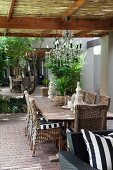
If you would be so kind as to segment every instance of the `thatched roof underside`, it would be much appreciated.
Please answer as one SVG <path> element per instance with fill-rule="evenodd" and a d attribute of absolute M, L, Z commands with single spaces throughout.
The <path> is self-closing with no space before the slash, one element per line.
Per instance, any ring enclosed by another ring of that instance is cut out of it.
<path fill-rule="evenodd" d="M 110 32 L 113 31 L 113 0 L 62 0 L 64 1 L 58 0 L 0 0 L 0 35 L 3 36 L 8 36 L 31 37 L 51 37 L 62 36 L 62 31 L 66 29 L 74 30 L 73 31 L 73 33 L 75 37 L 100 37 L 106 35 Z M 66 18 L 71 18 L 67 21 L 66 22 Z"/>

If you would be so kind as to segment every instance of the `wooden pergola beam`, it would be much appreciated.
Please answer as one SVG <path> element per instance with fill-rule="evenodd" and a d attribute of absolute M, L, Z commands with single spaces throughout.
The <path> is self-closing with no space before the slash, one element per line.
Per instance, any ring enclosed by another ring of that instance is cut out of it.
<path fill-rule="evenodd" d="M 7 17 L 8 22 L 11 18 L 13 13 L 14 7 L 16 0 L 12 0 L 11 3 Z"/>
<path fill-rule="evenodd" d="M 44 37 L 49 38 L 58 37 L 62 37 L 62 34 L 48 34 L 44 35 L 46 34 L 42 34 L 28 33 L 6 33 L 5 37 L 6 36 L 13 37 Z M 77 37 L 85 37 L 83 38 L 88 37 L 100 37 L 108 34 L 109 33 L 105 33 L 101 34 L 103 33 L 97 35 L 91 34 L 87 34 L 84 32 L 85 33 L 79 36 L 75 34 L 74 35 L 75 39 Z M 4 33 L 0 33 L 0 36 L 4 36 Z"/>
<path fill-rule="evenodd" d="M 44 37 L 49 34 L 51 34 L 49 33 L 53 30 L 44 30 L 46 31 L 42 31 L 40 35 L 42 36 L 40 37 Z"/>
<path fill-rule="evenodd" d="M 77 0 L 71 5 L 70 5 L 63 15 L 62 18 L 63 21 L 65 18 L 70 16 L 84 5 L 86 5 L 84 4 L 88 1 L 86 0 Z"/>
<path fill-rule="evenodd" d="M 104 33 L 100 33 L 99 36 L 100 37 L 104 36 L 109 34 L 109 32 L 102 32 Z"/>
<path fill-rule="evenodd" d="M 74 34 L 74 37 L 80 37 L 90 32 L 91 31 L 81 31 L 79 32 Z"/>
<path fill-rule="evenodd" d="M 57 37 L 62 37 L 62 34 L 44 34 L 30 33 L 6 33 L 5 37 L 6 36 L 17 37 L 45 37 L 49 38 L 50 36 L 50 38 Z M 4 33 L 0 33 L 0 36 L 4 36 Z"/>
<path fill-rule="evenodd" d="M 100 37 L 107 35 L 108 35 L 108 32 L 103 32 L 105 33 L 93 34 L 84 34 L 79 37 L 81 38 L 85 38 L 83 37 L 87 38 Z"/>
<path fill-rule="evenodd" d="M 19 29 L 36 29 L 53 30 L 65 30 L 67 27 L 67 23 L 62 21 L 60 18 L 36 18 L 18 17 L 13 17 L 11 20 L 7 21 L 7 17 L 4 17 L 0 16 L 0 28 L 6 28 L 8 29 L 12 28 Z M 88 31 L 95 30 L 113 30 L 113 19 L 109 19 L 104 20 L 100 19 L 71 19 L 70 23 L 70 30 L 81 30 L 85 31 L 90 30 Z"/>

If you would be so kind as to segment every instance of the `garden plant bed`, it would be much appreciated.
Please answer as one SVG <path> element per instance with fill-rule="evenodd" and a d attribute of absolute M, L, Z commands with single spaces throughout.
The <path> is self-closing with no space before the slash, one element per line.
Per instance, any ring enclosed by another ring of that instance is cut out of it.
<path fill-rule="evenodd" d="M 15 98 L 7 96 L 2 96 L 1 94 L 0 99 L 0 113 L 25 113 L 26 111 L 26 103 L 24 98 Z"/>

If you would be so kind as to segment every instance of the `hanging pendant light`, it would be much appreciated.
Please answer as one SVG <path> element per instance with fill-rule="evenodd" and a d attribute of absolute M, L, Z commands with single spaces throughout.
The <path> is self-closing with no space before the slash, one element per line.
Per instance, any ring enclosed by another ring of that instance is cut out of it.
<path fill-rule="evenodd" d="M 55 37 L 57 38 L 55 38 L 54 47 L 55 48 L 53 48 L 49 51 L 47 50 L 46 54 L 46 58 L 50 60 L 53 64 L 56 64 L 60 66 L 63 64 L 64 65 L 70 65 L 82 52 L 82 45 L 81 40 L 78 44 L 78 42 L 75 44 L 74 45 L 73 39 L 73 35 L 72 31 L 71 31 L 67 28 L 68 29 L 64 31 L 62 37 L 60 38 Z M 67 20 L 68 22 L 68 19 Z"/>

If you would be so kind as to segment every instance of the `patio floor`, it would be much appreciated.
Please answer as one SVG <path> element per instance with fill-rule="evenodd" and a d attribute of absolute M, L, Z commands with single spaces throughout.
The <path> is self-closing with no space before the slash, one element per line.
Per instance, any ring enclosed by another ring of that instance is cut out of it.
<path fill-rule="evenodd" d="M 23 94 L 22 93 L 18 93 L 17 91 L 17 93 L 13 91 L 14 92 L 10 92 L 10 88 L 8 87 L 0 87 L 0 94 L 4 96 L 14 97 L 18 97 L 19 98 L 23 97 Z M 34 96 L 38 96 L 36 95 L 40 96 L 41 94 L 41 87 L 43 86 L 38 86 L 39 87 L 36 87 L 35 91 L 31 94 Z"/>
<path fill-rule="evenodd" d="M 25 120 L 25 114 L 21 113 L 20 114 L 14 113 L 16 114 L 3 114 L 5 115 L 0 114 L 0 170 L 59 170 L 59 163 L 57 162 L 50 162 L 48 158 L 50 156 L 51 156 L 55 155 L 58 151 L 52 143 L 39 144 L 37 147 L 36 152 L 36 157 L 32 157 L 32 152 L 30 149 L 29 143 L 27 138 L 24 134 Z"/>

